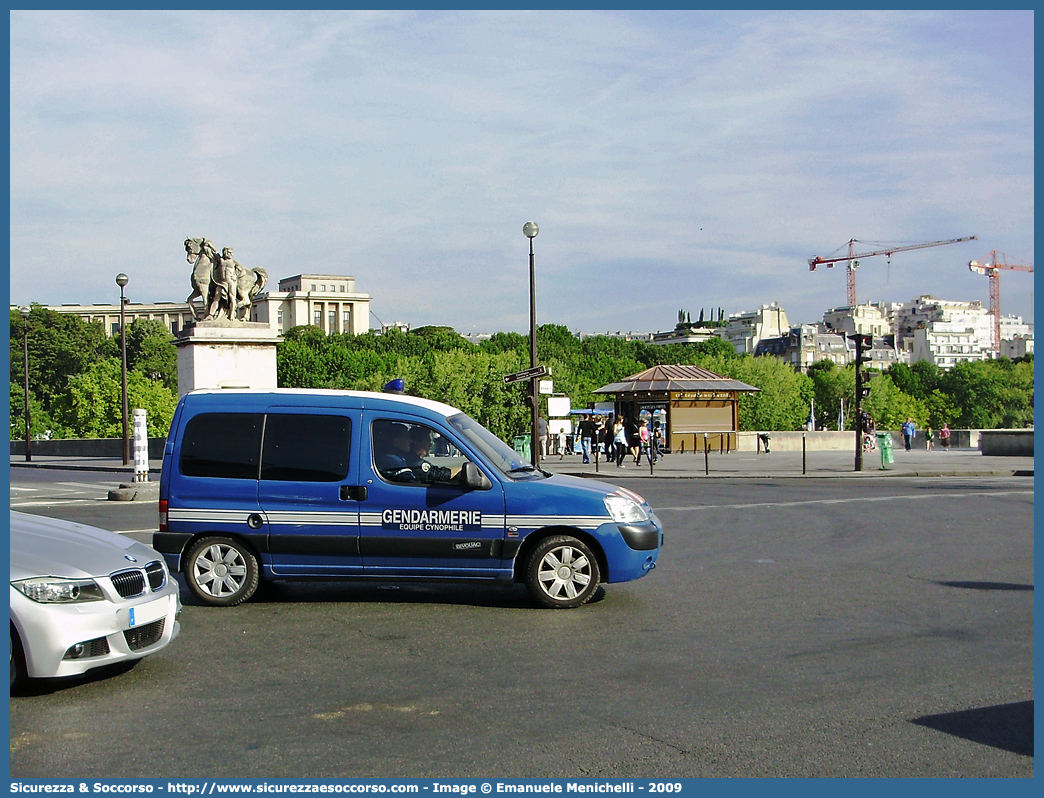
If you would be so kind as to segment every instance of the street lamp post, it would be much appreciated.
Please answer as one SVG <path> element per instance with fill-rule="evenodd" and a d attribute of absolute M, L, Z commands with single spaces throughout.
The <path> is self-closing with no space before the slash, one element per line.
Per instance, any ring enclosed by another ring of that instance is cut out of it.
<path fill-rule="evenodd" d="M 122 374 L 122 416 L 123 438 L 123 465 L 129 465 L 130 461 L 129 426 L 127 379 L 127 362 L 125 312 L 126 299 L 123 291 L 129 280 L 127 274 L 121 273 L 116 276 L 116 282 L 120 287 L 121 292 L 120 309 L 121 352 Z"/>
<path fill-rule="evenodd" d="M 31 437 L 30 408 L 29 379 L 28 340 L 28 324 L 30 313 L 30 307 L 21 307 L 20 312 L 23 322 L 24 366 L 24 403 L 25 431 L 25 462 L 31 462 Z"/>
<path fill-rule="evenodd" d="M 527 221 L 523 228 L 524 235 L 529 238 L 530 248 L 529 257 L 530 279 L 530 364 L 531 368 L 535 368 L 537 364 L 535 277 L 535 268 L 533 240 L 539 233 L 539 226 L 534 221 Z M 532 418 L 531 431 L 531 461 L 535 469 L 539 466 L 539 455 L 540 443 L 538 439 L 539 399 L 539 377 L 535 376 L 530 379 L 530 394 Z"/>

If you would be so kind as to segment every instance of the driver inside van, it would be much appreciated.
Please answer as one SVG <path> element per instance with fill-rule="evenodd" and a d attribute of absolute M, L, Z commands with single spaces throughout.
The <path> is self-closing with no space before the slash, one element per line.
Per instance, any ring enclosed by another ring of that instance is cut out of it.
<path fill-rule="evenodd" d="M 375 463 L 382 476 L 393 481 L 404 482 L 417 481 L 407 461 L 410 447 L 410 439 L 408 427 L 400 423 L 378 422 L 375 426 L 374 433 L 381 432 L 373 437 L 376 451 Z"/>
<path fill-rule="evenodd" d="M 376 454 L 375 461 L 377 468 L 383 477 L 393 482 L 421 482 L 428 483 L 450 480 L 450 470 L 433 465 L 423 457 L 429 452 L 431 431 L 421 426 L 414 426 L 412 430 L 405 424 L 396 422 L 377 422 L 374 429 Z"/>
<path fill-rule="evenodd" d="M 417 425 L 412 428 L 409 433 L 410 445 L 410 452 L 406 459 L 408 464 L 421 481 L 436 482 L 450 481 L 451 473 L 449 468 L 433 465 L 426 459 L 430 452 L 432 431 L 423 426 Z"/>

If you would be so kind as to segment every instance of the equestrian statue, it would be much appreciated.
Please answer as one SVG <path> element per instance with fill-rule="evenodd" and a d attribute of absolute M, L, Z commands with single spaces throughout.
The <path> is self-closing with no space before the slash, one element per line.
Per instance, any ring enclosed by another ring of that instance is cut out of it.
<path fill-rule="evenodd" d="M 187 238 L 184 243 L 187 262 L 194 264 L 191 278 L 192 292 L 186 300 L 190 305 L 196 297 L 202 298 L 202 308 L 195 312 L 198 321 L 225 319 L 232 321 L 246 321 L 252 301 L 267 286 L 268 272 L 262 268 L 247 269 L 233 259 L 232 247 L 224 247 L 219 255 L 212 241 L 206 238 Z"/>

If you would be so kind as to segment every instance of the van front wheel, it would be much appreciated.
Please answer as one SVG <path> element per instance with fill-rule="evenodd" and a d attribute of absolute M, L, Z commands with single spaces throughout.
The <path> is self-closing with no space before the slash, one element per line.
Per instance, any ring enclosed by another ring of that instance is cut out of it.
<path fill-rule="evenodd" d="M 530 555 L 526 569 L 526 584 L 534 602 L 546 608 L 563 609 L 579 607 L 591 599 L 598 587 L 600 580 L 598 561 L 588 546 L 577 538 L 563 535 L 550 537 L 540 542 Z"/>
<path fill-rule="evenodd" d="M 231 538 L 221 537 L 207 537 L 198 541 L 189 550 L 184 571 L 189 589 L 201 602 L 214 606 L 234 606 L 248 600 L 257 589 L 259 578 L 259 569 L 256 557 L 245 545 Z"/>

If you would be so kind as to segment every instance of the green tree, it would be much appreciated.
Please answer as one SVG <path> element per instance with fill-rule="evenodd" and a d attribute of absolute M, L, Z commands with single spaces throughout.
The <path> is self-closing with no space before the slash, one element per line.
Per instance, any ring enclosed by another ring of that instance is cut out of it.
<path fill-rule="evenodd" d="M 942 377 L 940 387 L 953 401 L 960 411 L 956 419 L 949 422 L 951 427 L 979 429 L 1023 427 L 1033 423 L 1032 364 L 1012 364 L 1010 360 L 1003 359 L 995 361 L 977 361 L 960 363 Z"/>
<path fill-rule="evenodd" d="M 173 336 L 163 323 L 157 320 L 142 320 L 138 319 L 127 326 L 127 355 L 128 369 L 138 371 L 150 379 L 160 382 L 173 391 L 177 392 L 177 351 Z"/>
<path fill-rule="evenodd" d="M 120 359 L 106 358 L 94 362 L 82 372 L 69 378 L 68 389 L 55 404 L 54 415 L 70 436 L 81 438 L 101 438 L 122 437 L 122 369 Z M 142 408 L 146 410 L 148 435 L 161 437 L 167 435 L 177 400 L 177 394 L 159 381 L 151 380 L 138 371 L 130 371 L 128 375 L 128 409 Z"/>
<path fill-rule="evenodd" d="M 921 381 L 919 372 L 902 363 L 895 363 L 888 369 L 887 373 L 896 387 L 904 393 L 915 398 L 923 399 L 927 394 Z"/>
<path fill-rule="evenodd" d="M 32 438 L 47 437 L 59 438 L 68 437 L 65 430 L 57 424 L 48 411 L 45 410 L 39 400 L 30 392 L 30 433 Z M 24 416 L 25 398 L 24 384 L 16 384 L 12 382 L 10 386 L 10 397 L 11 401 L 10 414 L 10 435 L 12 440 L 25 440 L 25 425 Z"/>
<path fill-rule="evenodd" d="M 806 373 L 812 384 L 815 401 L 815 414 L 818 428 L 836 428 L 843 406 L 845 413 L 845 429 L 854 429 L 855 370 L 853 366 L 838 368 L 834 361 L 823 360 L 812 364 Z"/>
<path fill-rule="evenodd" d="M 106 337 L 101 324 L 85 322 L 77 316 L 62 314 L 34 304 L 28 321 L 29 376 L 30 390 L 45 410 L 50 411 L 57 397 L 63 393 L 70 376 L 78 374 L 99 357 L 119 353 Z M 18 310 L 12 309 L 10 324 L 10 381 L 22 385 L 24 377 L 23 321 Z"/>
<path fill-rule="evenodd" d="M 942 379 L 945 372 L 940 368 L 934 364 L 927 361 L 919 361 L 909 367 L 916 377 L 922 393 L 916 398 L 922 398 L 926 397 L 939 388 Z"/>
<path fill-rule="evenodd" d="M 960 416 L 960 410 L 948 395 L 935 388 L 925 399 L 925 403 L 928 413 L 928 419 L 927 424 L 936 429 L 940 428 L 944 423 L 951 423 Z"/>
<path fill-rule="evenodd" d="M 902 392 L 888 375 L 881 374 L 872 377 L 870 381 L 870 395 L 862 401 L 862 408 L 874 419 L 876 430 L 897 430 L 907 418 L 912 418 L 918 428 L 922 428 L 928 423 L 929 413 L 925 404 L 917 399 Z"/>

